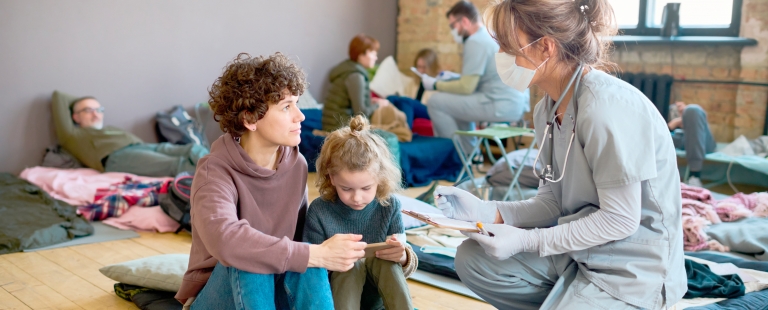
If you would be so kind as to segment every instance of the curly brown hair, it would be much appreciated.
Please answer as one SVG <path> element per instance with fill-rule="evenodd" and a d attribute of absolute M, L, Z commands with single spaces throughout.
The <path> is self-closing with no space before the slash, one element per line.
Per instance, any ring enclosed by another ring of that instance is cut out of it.
<path fill-rule="evenodd" d="M 214 83 L 208 91 L 210 98 L 208 102 L 216 120 L 223 131 L 238 137 L 247 131 L 243 121 L 254 123 L 264 117 L 268 110 L 268 104 L 276 104 L 285 98 L 287 92 L 295 96 L 300 96 L 305 91 L 307 84 L 304 72 L 292 61 L 282 53 L 278 52 L 268 57 L 261 56 L 253 57 L 246 53 L 241 53 L 224 68 L 224 72 Z"/>
<path fill-rule="evenodd" d="M 368 119 L 358 114 L 349 121 L 349 125 L 330 133 L 325 140 L 316 163 L 317 176 L 316 185 L 322 198 L 328 201 L 334 201 L 338 198 L 338 194 L 330 179 L 330 175 L 335 174 L 344 169 L 352 172 L 365 171 L 378 178 L 376 198 L 381 206 L 389 206 L 390 195 L 401 190 L 401 172 L 383 138 L 371 131 Z"/>

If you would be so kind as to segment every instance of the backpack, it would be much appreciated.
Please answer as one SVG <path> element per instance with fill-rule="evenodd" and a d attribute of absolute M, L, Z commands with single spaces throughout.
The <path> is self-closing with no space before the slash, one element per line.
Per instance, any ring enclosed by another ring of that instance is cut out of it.
<path fill-rule="evenodd" d="M 159 142 L 169 142 L 175 144 L 198 144 L 206 147 L 210 147 L 205 134 L 204 122 L 200 121 L 201 115 L 200 107 L 205 104 L 199 104 L 194 107 L 198 119 L 192 118 L 184 109 L 181 105 L 176 105 L 168 112 L 158 112 L 156 115 L 156 130 Z"/>
<path fill-rule="evenodd" d="M 375 129 L 379 129 L 390 132 L 396 135 L 399 142 L 412 142 L 412 132 L 408 125 L 406 117 L 404 113 L 396 108 L 394 105 L 390 104 L 379 108 L 373 112 L 370 118 L 371 127 Z"/>
<path fill-rule="evenodd" d="M 190 199 L 190 195 L 193 178 L 194 177 L 187 172 L 182 172 L 175 177 L 168 185 L 167 192 L 159 194 L 159 204 L 162 210 L 169 216 L 181 225 L 176 232 L 177 233 L 183 229 L 185 229 L 191 232 L 190 213 L 191 208 Z"/>

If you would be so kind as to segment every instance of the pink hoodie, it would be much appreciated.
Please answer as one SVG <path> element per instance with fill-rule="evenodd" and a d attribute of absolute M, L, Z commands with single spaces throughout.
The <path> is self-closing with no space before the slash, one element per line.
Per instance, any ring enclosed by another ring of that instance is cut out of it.
<path fill-rule="evenodd" d="M 296 147 L 281 147 L 278 168 L 274 170 L 266 169 L 255 164 L 230 134 L 225 134 L 213 143 L 210 154 L 199 160 L 192 187 L 191 202 L 192 244 L 188 269 L 184 276 L 180 289 L 175 297 L 183 303 L 189 298 L 197 295 L 207 282 L 216 263 L 253 273 L 268 274 L 279 274 L 289 271 L 302 272 L 306 270 L 309 258 L 309 244 L 294 241 L 301 240 L 303 224 L 307 206 L 307 163 Z"/>

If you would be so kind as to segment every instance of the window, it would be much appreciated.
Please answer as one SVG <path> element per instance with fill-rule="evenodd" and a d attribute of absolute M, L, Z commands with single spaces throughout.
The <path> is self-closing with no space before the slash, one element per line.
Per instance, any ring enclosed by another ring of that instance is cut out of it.
<path fill-rule="evenodd" d="M 738 36 L 741 16 L 742 0 L 608 0 L 613 7 L 618 25 L 624 35 L 639 35 L 656 36 L 660 35 L 662 23 L 662 13 L 666 4 L 672 2 L 680 3 L 680 36 Z"/>

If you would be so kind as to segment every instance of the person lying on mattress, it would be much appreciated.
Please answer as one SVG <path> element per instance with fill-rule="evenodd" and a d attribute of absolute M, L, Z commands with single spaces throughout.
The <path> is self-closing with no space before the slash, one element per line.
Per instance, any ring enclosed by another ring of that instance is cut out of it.
<path fill-rule="evenodd" d="M 154 177 L 173 176 L 185 171 L 194 173 L 195 167 L 199 159 L 209 153 L 208 149 L 203 146 L 196 144 L 179 145 L 168 143 L 145 143 L 135 135 L 116 127 L 104 126 L 104 109 L 96 98 L 89 96 L 68 101 L 63 94 L 56 92 L 52 101 L 52 112 L 55 130 L 60 145 L 86 166 L 100 171 L 133 173 L 137 175 Z"/>
<path fill-rule="evenodd" d="M 686 183 L 691 186 L 702 187 L 702 183 L 700 174 L 702 169 L 704 160 L 706 155 L 715 151 L 716 144 L 709 126 L 706 112 L 698 104 L 687 104 L 679 100 L 675 105 L 678 116 L 672 119 L 668 124 L 669 130 L 672 131 L 674 145 L 678 149 L 685 151 L 687 163 L 690 171 L 690 176 Z"/>
<path fill-rule="evenodd" d="M 211 86 L 209 104 L 224 134 L 212 144 L 211 153 L 200 160 L 191 189 L 191 210 L 192 242 L 189 265 L 175 298 L 192 309 L 334 309 L 327 270 L 341 272 L 351 269 L 357 260 L 363 257 L 366 244 L 361 241 L 362 235 L 339 234 L 318 245 L 300 242 L 307 205 L 307 162 L 299 152 L 301 123 L 305 118 L 297 106 L 298 97 L 306 90 L 305 73 L 283 54 L 277 53 L 268 57 L 252 57 L 244 52 L 227 65 L 223 73 Z"/>
<path fill-rule="evenodd" d="M 386 309 L 413 309 L 406 278 L 416 270 L 417 260 L 416 255 L 405 242 L 400 202 L 392 194 L 400 189 L 401 173 L 383 139 L 372 131 L 366 118 L 358 114 L 350 120 L 349 125 L 332 132 L 326 139 L 317 161 L 317 184 L 321 196 L 313 201 L 308 209 L 304 228 L 303 241 L 319 244 L 338 234 L 350 233 L 362 235 L 365 243 L 385 242 L 393 247 L 377 251 L 375 257 L 364 258 L 356 262 L 351 270 L 344 272 L 332 272 L 330 276 L 331 288 L 336 309 L 361 309 L 361 300 L 377 302 L 379 294 Z M 372 293 L 363 296 L 366 282 L 373 287 Z"/>

